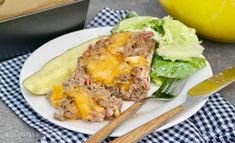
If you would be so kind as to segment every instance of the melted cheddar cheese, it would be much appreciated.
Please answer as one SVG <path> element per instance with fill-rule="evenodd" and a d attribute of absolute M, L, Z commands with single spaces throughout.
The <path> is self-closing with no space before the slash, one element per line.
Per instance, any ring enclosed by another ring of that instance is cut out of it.
<path fill-rule="evenodd" d="M 91 112 L 104 112 L 104 108 L 103 108 L 97 104 L 93 98 L 84 88 L 81 87 L 76 90 L 73 90 L 67 91 L 69 96 L 71 96 L 73 97 L 75 101 L 76 107 L 78 110 L 77 117 L 84 120 L 89 120 Z M 50 101 L 53 106 L 53 107 L 57 108 L 59 106 L 59 102 L 63 97 L 63 87 L 61 86 L 53 86 L 53 91 L 50 97 Z"/>
<path fill-rule="evenodd" d="M 103 108 L 96 103 L 93 98 L 84 88 L 80 87 L 77 91 L 72 92 L 70 95 L 74 97 L 76 105 L 78 109 L 80 114 L 79 118 L 83 119 L 84 120 L 89 120 L 90 114 L 95 111 L 96 112 L 103 112 L 104 110 L 104 108 Z"/>
<path fill-rule="evenodd" d="M 120 64 L 121 63 L 119 59 L 107 51 L 102 54 L 104 55 L 101 55 L 95 59 L 93 59 L 91 58 L 86 60 L 87 66 L 87 68 L 88 74 L 92 76 L 96 81 L 101 82 L 105 84 L 111 84 L 116 76 L 116 75 L 120 74 L 121 71 L 117 68 Z"/>
<path fill-rule="evenodd" d="M 62 86 L 58 86 L 54 85 L 52 89 L 52 93 L 50 97 L 50 101 L 53 107 L 57 108 L 59 105 L 59 100 L 63 98 L 63 87 Z"/>
<path fill-rule="evenodd" d="M 109 85 L 114 83 L 115 78 L 121 74 L 125 73 L 129 74 L 131 70 L 134 66 L 139 66 L 146 67 L 147 63 L 146 59 L 142 56 L 136 56 L 124 58 L 121 54 L 122 49 L 123 51 L 124 45 L 130 37 L 130 33 L 128 32 L 124 32 L 126 33 L 116 33 L 111 36 L 111 44 L 107 47 L 100 49 L 102 54 L 96 57 L 97 58 L 91 57 L 86 59 L 86 65 L 88 73 L 94 79 L 99 82 L 101 82 L 104 84 Z M 125 84 L 120 86 L 126 90 L 129 88 L 130 82 L 128 82 Z"/>
<path fill-rule="evenodd" d="M 129 64 L 131 66 L 137 66 L 146 67 L 147 65 L 148 64 L 146 59 L 142 56 L 133 56 L 125 58 L 125 62 Z"/>
<path fill-rule="evenodd" d="M 115 55 L 119 55 L 119 54 L 123 49 L 121 48 L 125 48 L 123 46 L 130 37 L 130 33 L 128 32 L 124 32 L 126 33 L 116 33 L 111 36 L 111 43 L 108 47 L 109 52 L 110 52 Z"/>

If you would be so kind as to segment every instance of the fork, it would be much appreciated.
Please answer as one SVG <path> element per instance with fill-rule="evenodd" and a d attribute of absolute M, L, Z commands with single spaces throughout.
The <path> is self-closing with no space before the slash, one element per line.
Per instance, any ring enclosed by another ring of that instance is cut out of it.
<path fill-rule="evenodd" d="M 136 142 L 140 139 L 146 135 L 150 133 L 160 126 L 167 122 L 178 113 L 184 110 L 186 110 L 190 109 L 194 106 L 206 99 L 211 95 L 215 93 L 230 84 L 234 82 L 235 82 L 235 67 L 233 68 L 227 69 L 199 83 L 191 88 L 187 91 L 187 100 L 186 100 L 181 104 L 176 107 L 171 109 L 163 114 L 145 123 L 131 131 L 117 138 L 110 142 L 111 143 L 123 143 L 127 142 L 129 143 Z"/>
<path fill-rule="evenodd" d="M 90 137 L 86 142 L 87 143 L 101 142 L 104 139 L 109 135 L 110 135 L 112 131 L 126 119 L 128 119 L 128 118 L 135 113 L 149 100 L 155 99 L 156 100 L 170 100 L 174 99 L 177 95 L 179 95 L 187 80 L 187 78 L 181 80 L 179 79 L 166 79 L 159 89 L 150 96 L 145 98 L 141 100 L 136 102 L 132 105 L 124 112 L 118 117 L 117 117 L 110 122 L 95 134 Z M 172 115 L 173 115 L 181 111 L 180 109 L 172 111 Z"/>

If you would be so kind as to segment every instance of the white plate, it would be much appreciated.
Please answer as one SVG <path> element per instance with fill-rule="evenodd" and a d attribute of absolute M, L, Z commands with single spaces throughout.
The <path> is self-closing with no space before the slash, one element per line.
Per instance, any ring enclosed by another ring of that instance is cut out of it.
<path fill-rule="evenodd" d="M 46 119 L 55 124 L 68 129 L 79 132 L 89 134 L 93 134 L 103 127 L 108 121 L 92 123 L 79 120 L 73 121 L 63 121 L 65 122 L 58 121 L 53 118 L 53 114 L 56 110 L 50 105 L 45 96 L 37 96 L 33 95 L 26 91 L 22 85 L 23 80 L 37 71 L 48 61 L 56 56 L 61 54 L 67 50 L 86 41 L 94 38 L 101 35 L 109 35 L 111 27 L 100 28 L 88 29 L 75 32 L 59 37 L 43 45 L 34 52 L 32 54 L 25 62 L 21 71 L 20 78 L 20 86 L 24 97 L 30 106 L 39 114 Z M 171 108 L 175 107 L 185 101 L 186 97 L 186 91 L 194 85 L 203 80 L 211 76 L 212 76 L 212 71 L 210 66 L 207 62 L 207 66 L 194 74 L 190 78 L 183 90 L 181 94 L 175 99 L 171 101 L 157 101 L 153 100 L 144 105 L 137 113 L 134 117 L 128 120 L 123 124 L 118 127 L 110 136 L 119 136 L 124 134 L 142 124 L 167 111 Z M 167 123 L 157 130 L 162 130 L 168 128 L 177 124 L 183 121 L 191 116 L 199 110 L 204 104 L 207 101 L 205 100 L 188 110 L 184 111 L 178 116 Z M 123 110 L 132 104 L 129 101 L 128 103 L 124 103 Z M 149 94 L 155 90 L 152 87 Z"/>

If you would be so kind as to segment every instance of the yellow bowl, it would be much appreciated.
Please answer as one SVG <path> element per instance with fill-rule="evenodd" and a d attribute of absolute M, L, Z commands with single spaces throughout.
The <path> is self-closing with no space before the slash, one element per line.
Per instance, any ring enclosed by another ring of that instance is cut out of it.
<path fill-rule="evenodd" d="M 160 0 L 160 2 L 164 9 L 174 18 L 179 20 L 187 25 L 196 29 L 198 34 L 206 38 L 217 41 L 226 42 L 235 42 L 235 0 Z"/>

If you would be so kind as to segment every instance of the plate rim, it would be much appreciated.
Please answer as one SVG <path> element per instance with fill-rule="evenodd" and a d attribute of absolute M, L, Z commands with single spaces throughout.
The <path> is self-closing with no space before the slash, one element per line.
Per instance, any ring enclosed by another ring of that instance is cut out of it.
<path fill-rule="evenodd" d="M 36 109 L 34 107 L 24 93 L 24 90 L 26 90 L 23 86 L 23 80 L 25 79 L 22 79 L 22 72 L 30 57 L 34 55 L 34 53 L 37 53 L 37 51 L 44 47 L 45 47 L 50 44 L 57 40 L 62 39 L 65 37 L 69 36 L 69 35 L 78 33 L 82 31 L 86 31 L 101 30 L 99 29 L 106 30 L 111 30 L 112 27 L 99 27 L 97 28 L 93 28 L 80 30 L 68 33 L 64 35 L 62 35 L 47 42 L 36 49 L 25 61 L 22 67 L 20 72 L 20 76 L 19 80 L 20 88 L 22 94 L 27 103 L 38 115 L 44 119 L 45 119 L 51 123 L 63 128 L 77 132 L 78 132 L 91 135 L 91 134 L 95 134 L 80 128 L 79 131 L 77 129 L 66 126 L 67 127 L 63 126 L 63 122 L 59 121 L 52 120 L 49 118 L 44 117 L 46 116 L 41 115 L 42 113 Z M 189 118 L 202 108 L 202 107 L 206 102 L 209 99 L 207 98 L 205 99 L 196 105 L 196 106 L 190 109 L 194 111 L 189 112 L 190 114 L 185 115 L 176 121 L 170 123 L 167 123 L 156 130 L 154 132 L 160 131 L 171 127 L 176 125 L 180 123 Z M 109 136 L 113 137 L 117 137 L 123 135 L 123 133 L 119 132 L 114 132 Z M 213 74 L 212 69 L 208 61 L 207 64 L 209 67 L 210 73 L 209 73 L 211 77 Z M 72 46 L 71 48 L 73 48 Z"/>

